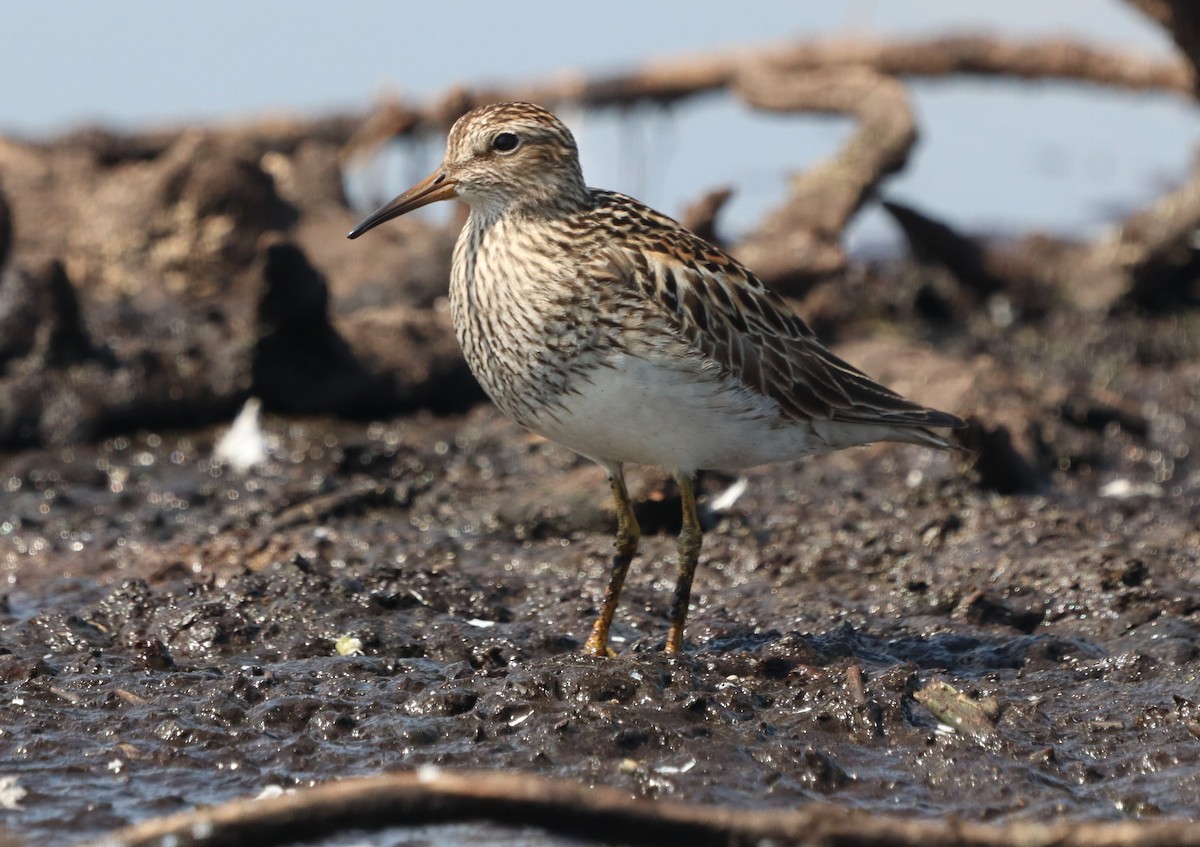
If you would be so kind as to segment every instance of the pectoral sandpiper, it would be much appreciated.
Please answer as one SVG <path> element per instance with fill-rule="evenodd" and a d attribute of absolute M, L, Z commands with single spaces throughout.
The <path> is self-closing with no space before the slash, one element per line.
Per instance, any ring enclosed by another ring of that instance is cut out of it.
<path fill-rule="evenodd" d="M 737 261 L 667 217 L 622 194 L 587 187 L 569 128 L 545 109 L 528 103 L 500 103 L 468 111 L 451 129 L 443 164 L 431 175 L 363 220 L 348 236 L 353 239 L 388 220 L 437 201 L 460 198 L 471 212 L 454 251 L 450 288 L 452 321 L 471 369 L 494 402 L 516 422 L 599 463 L 607 472 L 617 511 L 617 534 L 608 587 L 584 651 L 606 656 L 611 622 L 640 534 L 622 472 L 626 462 L 663 466 L 678 478 L 683 510 L 678 572 L 665 651 L 681 650 L 692 582 L 702 544 L 694 477 L 702 469 L 740 469 L 878 441 L 902 441 L 946 449 L 952 445 L 928 429 L 964 427 L 960 418 L 910 402 L 830 353 L 791 308 Z"/>

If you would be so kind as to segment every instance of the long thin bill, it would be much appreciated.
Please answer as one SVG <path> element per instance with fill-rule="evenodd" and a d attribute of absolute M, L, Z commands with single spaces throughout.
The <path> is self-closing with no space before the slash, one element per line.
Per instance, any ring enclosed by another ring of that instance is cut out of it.
<path fill-rule="evenodd" d="M 438 170 L 365 218 L 348 234 L 348 238 L 354 239 L 380 224 L 428 204 L 457 197 L 455 182 L 448 178 L 444 171 Z"/>

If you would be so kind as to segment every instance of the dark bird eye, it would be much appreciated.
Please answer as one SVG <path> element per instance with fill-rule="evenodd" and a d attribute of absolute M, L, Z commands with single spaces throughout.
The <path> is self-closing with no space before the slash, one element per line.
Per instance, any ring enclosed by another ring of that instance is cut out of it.
<path fill-rule="evenodd" d="M 493 149 L 499 152 L 509 152 L 515 149 L 519 143 L 519 138 L 515 133 L 509 132 L 501 132 L 495 136 L 492 143 Z"/>

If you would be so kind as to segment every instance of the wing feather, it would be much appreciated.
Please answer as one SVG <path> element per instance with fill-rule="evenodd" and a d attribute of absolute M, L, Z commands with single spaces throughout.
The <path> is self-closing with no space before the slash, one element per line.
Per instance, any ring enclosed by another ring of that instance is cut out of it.
<path fill-rule="evenodd" d="M 798 421 L 821 419 L 850 423 L 904 427 L 958 428 L 966 425 L 959 417 L 915 404 L 877 382 L 824 347 L 804 321 L 783 300 L 734 259 L 670 220 L 620 195 L 610 195 L 624 204 L 623 212 L 641 217 L 656 234 L 635 250 L 611 245 L 606 254 L 611 272 L 637 291 L 685 338 L 707 358 L 752 389 L 777 401 L 785 417 Z"/>

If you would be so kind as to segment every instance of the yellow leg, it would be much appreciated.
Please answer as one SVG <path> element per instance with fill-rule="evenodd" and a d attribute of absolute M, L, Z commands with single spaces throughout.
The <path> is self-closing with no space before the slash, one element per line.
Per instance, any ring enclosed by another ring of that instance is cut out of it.
<path fill-rule="evenodd" d="M 682 504 L 682 526 L 678 541 L 679 573 L 671 610 L 671 624 L 665 647 L 666 653 L 678 653 L 682 649 L 685 623 L 688 611 L 692 583 L 697 566 L 702 543 L 702 533 L 697 513 L 694 477 L 680 474 L 678 478 Z"/>
<path fill-rule="evenodd" d="M 609 582 L 606 589 L 601 609 L 584 648 L 586 654 L 602 657 L 613 655 L 608 645 L 609 631 L 618 603 L 624 580 L 636 551 L 640 537 L 640 531 L 626 487 L 621 468 L 609 469 L 609 481 L 616 507 L 618 523 L 614 555 L 612 561 Z"/>

